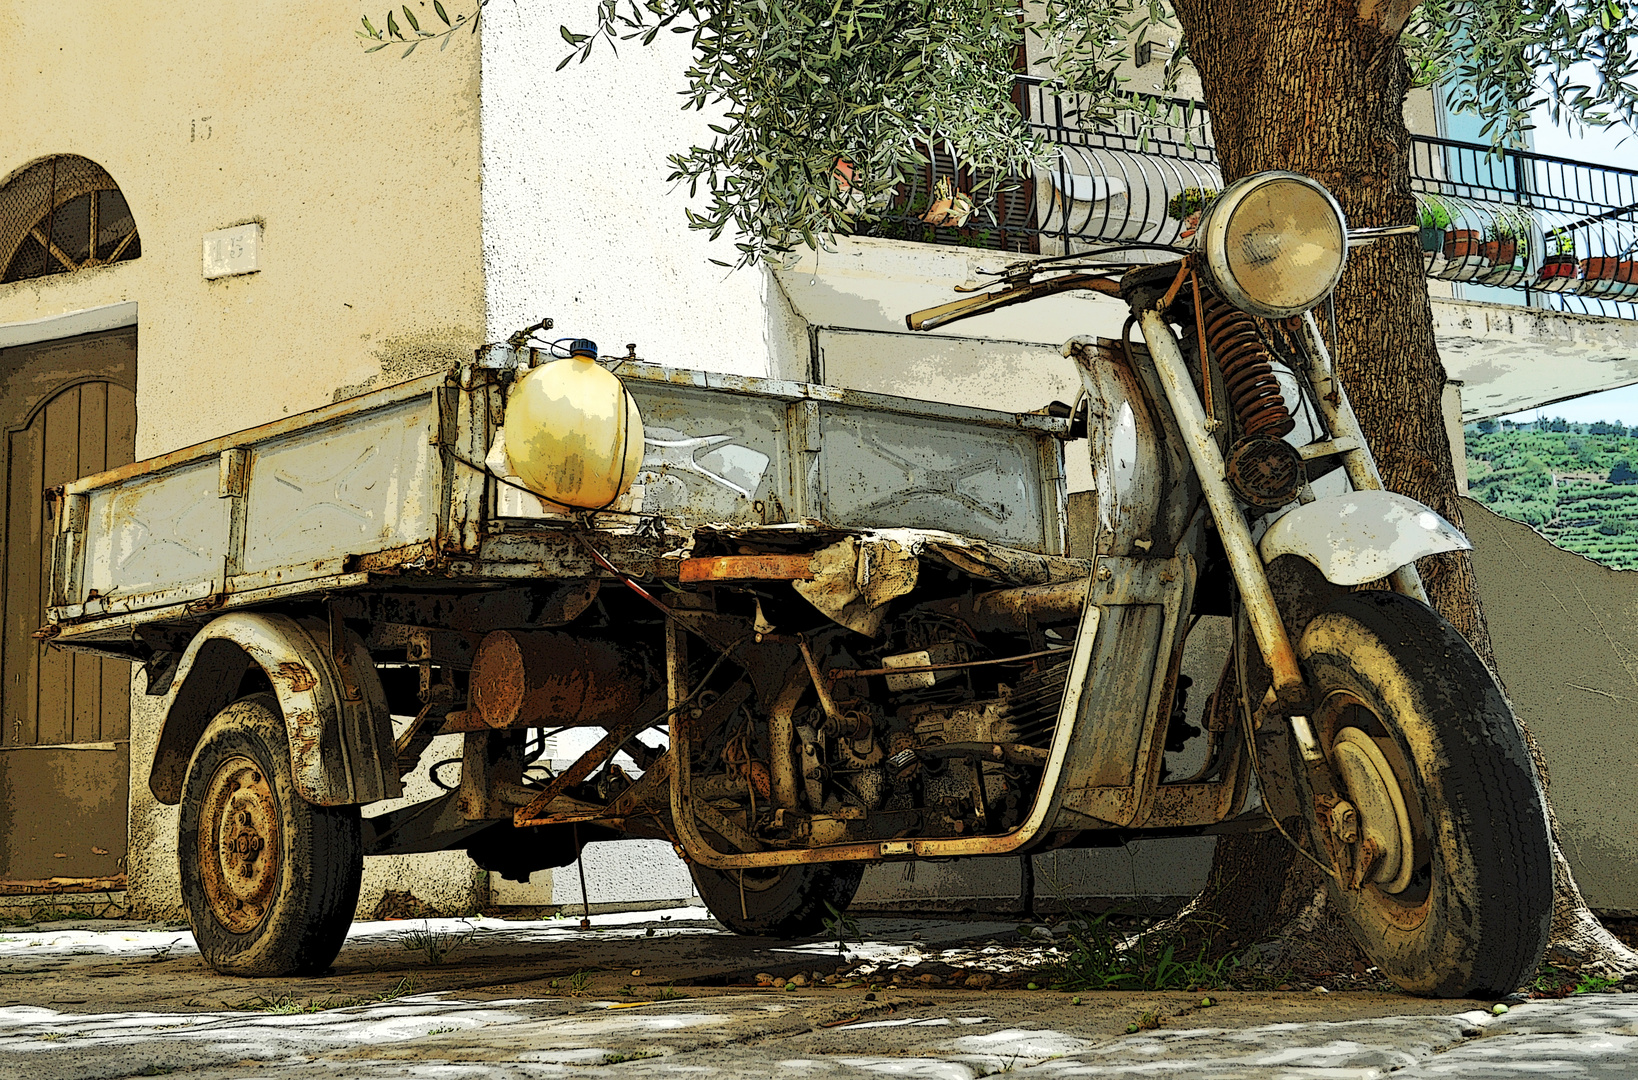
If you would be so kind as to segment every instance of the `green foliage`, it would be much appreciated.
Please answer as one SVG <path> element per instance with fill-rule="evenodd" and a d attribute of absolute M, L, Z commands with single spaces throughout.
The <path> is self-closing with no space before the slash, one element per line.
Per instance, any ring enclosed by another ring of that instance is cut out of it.
<path fill-rule="evenodd" d="M 1469 427 L 1466 439 L 1470 494 L 1499 514 L 1531 525 L 1557 545 L 1617 569 L 1638 569 L 1638 468 L 1638 430 L 1604 422 L 1585 424 L 1554 418 L 1523 427 L 1506 423 L 1486 434 L 1479 426 Z"/>
<path fill-rule="evenodd" d="M 421 929 L 402 932 L 399 936 L 399 944 L 408 951 L 423 953 L 428 963 L 433 965 L 442 964 L 452 953 L 471 942 L 477 930 L 469 924 L 464 932 L 432 930 L 425 920 Z"/>
<path fill-rule="evenodd" d="M 470 17 L 460 13 L 452 20 L 441 0 L 433 0 L 434 13 L 442 22 L 445 28 L 437 31 L 422 30 L 418 18 L 407 4 L 401 8 L 411 33 L 405 34 L 397 21 L 395 13 L 389 8 L 384 22 L 385 30 L 377 29 L 366 14 L 361 19 L 363 29 L 355 33 L 364 42 L 366 54 L 376 52 L 396 42 L 408 42 L 400 58 L 408 57 L 426 40 L 440 40 L 440 51 L 447 48 L 453 35 L 459 30 L 466 29 L 476 35 L 482 10 L 490 0 L 478 0 L 476 9 Z"/>
<path fill-rule="evenodd" d="M 393 988 L 373 996 L 337 996 L 332 994 L 321 999 L 298 1000 L 288 993 L 277 996 L 259 996 L 238 1007 L 243 1010 L 282 1015 L 304 1014 L 387 1002 L 416 993 L 417 983 L 414 976 L 404 976 Z"/>
<path fill-rule="evenodd" d="M 1488 117 L 1481 133 L 1498 145 L 1521 146 L 1523 133 L 1531 128 L 1530 111 L 1544 104 L 1553 122 L 1597 126 L 1612 122 L 1638 123 L 1638 5 L 1624 6 L 1616 0 L 1426 0 L 1403 37 L 1414 69 L 1423 85 L 1442 79 L 1451 90 L 1451 107 Z M 1572 65 L 1589 64 L 1595 76 L 1591 84 L 1577 81 Z M 1544 85 L 1537 91 L 1538 72 Z"/>
<path fill-rule="evenodd" d="M 1054 973 L 1054 990 L 1190 990 L 1226 988 L 1238 963 L 1228 955 L 1215 961 L 1206 960 L 1207 944 L 1202 943 L 1193 955 L 1186 953 L 1179 938 L 1147 928 L 1130 937 L 1116 932 L 1108 923 L 1108 914 L 1090 916 L 1080 913 L 1064 923 L 1069 953 Z"/>
<path fill-rule="evenodd" d="M 1026 7 L 1007 0 L 596 0 L 586 33 L 559 27 L 569 52 L 558 66 L 589 59 L 599 44 L 654 43 L 663 32 L 687 36 L 694 51 L 682 95 L 685 108 L 721 110 L 710 141 L 671 154 L 672 176 L 706 204 L 685 209 L 692 228 L 735 237 L 740 265 L 826 242 L 882 220 L 900 184 L 922 173 L 936 147 L 985 180 L 973 193 L 981 205 L 999 188 L 1033 174 L 1045 151 L 1012 102 L 1015 63 L 1027 33 L 1084 127 L 1093 127 L 1117 115 L 1135 119 L 1140 136 L 1161 125 L 1191 127 L 1176 106 L 1134 93 L 1121 73 L 1134 45 L 1158 28 L 1177 40 L 1157 88 L 1170 91 L 1189 52 L 1188 33 L 1160 0 L 1044 0 Z M 1616 0 L 1426 0 L 1400 38 L 1420 82 L 1446 81 L 1453 106 L 1488 116 L 1485 132 L 1497 146 L 1516 145 L 1530 126 L 1530 108 L 1545 101 L 1553 117 L 1588 124 L 1638 120 L 1638 5 L 1623 8 Z M 404 57 L 434 38 L 445 48 L 457 29 L 476 30 L 485 0 L 469 15 L 450 16 L 440 1 L 433 4 L 441 29 L 426 29 L 408 4 L 386 14 L 382 30 L 366 16 L 358 35 L 369 52 L 402 42 Z M 1589 86 L 1573 81 L 1569 68 L 1583 61 L 1597 74 Z M 1534 89 L 1538 71 L 1546 74 L 1546 93 Z"/>
<path fill-rule="evenodd" d="M 1442 200 L 1436 197 L 1418 195 L 1418 224 L 1420 228 L 1446 230 L 1451 227 L 1452 215 Z"/>
<path fill-rule="evenodd" d="M 848 943 L 860 941 L 857 919 L 838 908 L 828 899 L 823 902 L 829 914 L 822 920 L 827 936 L 834 937 L 839 955 L 845 955 Z"/>
<path fill-rule="evenodd" d="M 1196 187 L 1186 187 L 1171 197 L 1167 204 L 1167 215 L 1174 220 L 1183 221 L 1193 214 L 1198 213 L 1217 197 L 1218 193 L 1215 189 L 1203 189 Z"/>
<path fill-rule="evenodd" d="M 1528 214 L 1522 210 L 1503 210 L 1496 213 L 1490 220 L 1485 229 L 1486 239 L 1492 241 L 1514 239 L 1519 243 L 1521 254 L 1526 246 L 1534 225 Z"/>
<path fill-rule="evenodd" d="M 1574 256 L 1574 238 L 1567 229 L 1558 229 L 1549 233 L 1546 238 L 1547 254 L 1561 256 Z"/>

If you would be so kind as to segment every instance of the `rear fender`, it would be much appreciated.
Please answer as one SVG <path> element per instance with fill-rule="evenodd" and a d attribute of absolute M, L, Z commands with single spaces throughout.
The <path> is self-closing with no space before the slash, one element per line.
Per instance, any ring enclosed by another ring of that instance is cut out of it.
<path fill-rule="evenodd" d="M 246 670 L 253 664 L 265 673 L 277 699 L 288 734 L 292 767 L 298 792 L 311 803 L 328 806 L 362 804 L 400 796 L 403 790 L 395 766 L 390 715 L 373 661 L 359 636 L 338 625 L 353 685 L 350 693 L 344 685 L 343 673 L 327 647 L 332 627 L 326 620 L 249 612 L 224 615 L 212 621 L 191 641 L 180 662 L 164 708 L 164 719 L 150 774 L 149 787 L 161 803 L 178 804 L 191 755 L 210 721 L 235 698 Z"/>
<path fill-rule="evenodd" d="M 1271 525 L 1258 545 L 1265 566 L 1284 553 L 1297 555 L 1314 564 L 1331 583 L 1352 586 L 1380 579 L 1421 558 L 1446 552 L 1472 550 L 1472 544 L 1454 525 L 1426 505 L 1408 497 L 1383 490 L 1359 490 L 1318 500 L 1286 513 Z"/>

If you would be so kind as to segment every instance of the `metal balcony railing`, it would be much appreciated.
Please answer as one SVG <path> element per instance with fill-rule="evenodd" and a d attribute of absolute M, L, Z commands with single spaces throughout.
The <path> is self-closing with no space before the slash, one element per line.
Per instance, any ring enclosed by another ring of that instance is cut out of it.
<path fill-rule="evenodd" d="M 1424 257 L 1430 277 L 1524 290 L 1529 305 L 1596 315 L 1638 319 L 1638 196 L 1638 171 L 1556 158 L 1525 151 L 1491 152 L 1488 147 L 1417 135 L 1412 140 L 1411 171 L 1423 226 Z"/>
<path fill-rule="evenodd" d="M 1076 98 L 1055 92 L 1043 78 L 1019 77 L 1013 97 L 1025 119 L 1052 149 L 1049 159 L 1030 177 L 985 177 L 954 159 L 947 146 L 934 144 L 922 174 L 905 185 L 872 235 L 1051 256 L 1118 241 L 1177 242 L 1193 204 L 1189 188 L 1212 192 L 1222 187 L 1209 114 L 1202 103 L 1179 99 L 1145 98 L 1146 119 L 1127 113 L 1099 122 L 1085 116 Z M 1486 146 L 1413 135 L 1411 173 L 1423 225 L 1424 262 L 1431 278 L 1516 290 L 1524 304 L 1605 316 L 1638 319 L 1638 172 L 1511 150 L 1497 156 Z M 959 199 L 952 213 L 939 202 L 939 181 L 948 180 L 948 193 L 974 192 L 973 211 L 963 219 Z"/>

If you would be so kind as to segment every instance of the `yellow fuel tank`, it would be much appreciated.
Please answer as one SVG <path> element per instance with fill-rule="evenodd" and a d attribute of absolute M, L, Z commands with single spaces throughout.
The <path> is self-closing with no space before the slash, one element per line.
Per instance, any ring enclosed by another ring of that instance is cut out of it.
<path fill-rule="evenodd" d="M 609 506 L 632 486 L 643 456 L 643 424 L 637 405 L 618 378 L 596 364 L 596 343 L 579 338 L 570 344 L 570 358 L 557 360 L 531 370 L 516 382 L 507 403 L 503 432 L 511 469 L 521 483 L 544 500 L 562 507 L 594 510 Z"/>

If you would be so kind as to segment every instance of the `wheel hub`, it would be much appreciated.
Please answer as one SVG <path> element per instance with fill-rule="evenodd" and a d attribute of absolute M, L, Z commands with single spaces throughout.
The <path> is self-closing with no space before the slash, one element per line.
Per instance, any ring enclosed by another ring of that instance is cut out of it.
<path fill-rule="evenodd" d="M 208 785 L 199 834 L 201 878 L 212 911 L 225 927 L 236 933 L 247 933 L 264 919 L 276 889 L 280 862 L 278 805 L 264 771 L 249 758 L 235 757 L 220 764 Z"/>
<path fill-rule="evenodd" d="M 1351 886 L 1356 890 L 1369 883 L 1388 893 L 1400 893 L 1409 885 L 1413 870 L 1414 837 L 1405 800 L 1396 776 L 1381 749 L 1367 733 L 1353 726 L 1340 729 L 1331 744 L 1332 763 L 1341 778 L 1347 798 L 1332 809 L 1330 820 L 1332 834 L 1344 856 Z"/>

